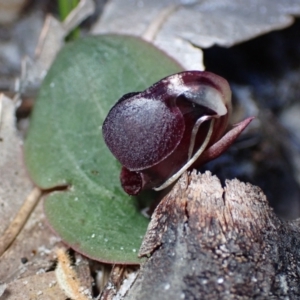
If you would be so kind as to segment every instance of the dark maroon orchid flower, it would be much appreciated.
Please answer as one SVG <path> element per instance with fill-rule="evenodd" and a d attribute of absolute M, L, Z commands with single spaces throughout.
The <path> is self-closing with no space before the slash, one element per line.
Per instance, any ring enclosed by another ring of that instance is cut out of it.
<path fill-rule="evenodd" d="M 182 173 L 193 166 L 198 166 L 221 155 L 233 142 L 253 118 L 249 118 L 238 124 L 223 137 L 231 110 L 231 92 L 227 81 L 221 77 L 210 72 L 192 71 L 186 71 L 166 77 L 142 92 L 126 94 L 120 99 L 110 111 L 103 124 L 103 136 L 108 147 L 114 155 L 123 165 L 120 178 L 122 186 L 128 194 L 135 195 L 144 189 L 153 188 L 157 190 L 164 189 L 178 179 Z"/>

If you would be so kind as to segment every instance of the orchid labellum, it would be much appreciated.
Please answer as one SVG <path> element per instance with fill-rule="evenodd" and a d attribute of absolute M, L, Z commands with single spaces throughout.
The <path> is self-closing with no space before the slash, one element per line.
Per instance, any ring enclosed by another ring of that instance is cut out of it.
<path fill-rule="evenodd" d="M 103 134 L 105 142 L 113 154 L 123 165 L 120 177 L 122 186 L 129 195 L 136 195 L 142 190 L 152 188 L 156 190 L 162 190 L 178 179 L 182 173 L 194 166 L 198 166 L 222 154 L 233 142 L 253 118 L 249 118 L 238 124 L 224 136 L 231 110 L 231 91 L 227 81 L 221 77 L 210 72 L 192 71 L 187 71 L 169 76 L 159 81 L 144 91 L 124 95 L 109 112 L 103 124 Z"/>

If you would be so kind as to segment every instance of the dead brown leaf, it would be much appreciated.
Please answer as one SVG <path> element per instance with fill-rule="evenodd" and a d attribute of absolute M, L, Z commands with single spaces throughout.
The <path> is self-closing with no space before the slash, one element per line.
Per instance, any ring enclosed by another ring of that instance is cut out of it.
<path fill-rule="evenodd" d="M 81 0 L 77 7 L 72 10 L 64 22 L 59 21 L 51 15 L 47 16 L 40 34 L 34 59 L 27 57 L 24 58 L 22 64 L 22 69 L 20 77 L 16 82 L 14 91 L 21 94 L 30 90 L 36 91 L 39 87 L 48 70 L 52 64 L 56 56 L 64 44 L 66 36 L 87 17 L 93 13 L 95 9 L 95 3 L 91 0 Z"/>
<path fill-rule="evenodd" d="M 3 95 L 0 95 L 0 171 L 0 183 L 1 181 L 0 190 L 0 235 L 1 237 L 15 216 L 29 193 L 33 187 L 33 185 L 28 176 L 25 170 L 22 156 L 21 141 L 15 127 L 15 105 L 12 100 Z"/>
<path fill-rule="evenodd" d="M 58 285 L 56 279 L 55 272 L 47 272 L 49 273 L 40 274 L 22 279 L 12 282 L 6 286 L 3 294 L 1 299 L 10 300 L 25 299 L 29 299 L 33 300 L 37 299 L 42 300 L 65 300 L 66 298 L 63 292 Z"/>
<path fill-rule="evenodd" d="M 42 200 L 40 202 L 30 217 L 23 229 L 9 249 L 1 256 L 0 263 L 0 283 L 9 283 L 19 279 L 38 274 L 42 274 L 52 267 L 56 257 L 52 249 L 59 245 L 60 239 L 52 233 L 47 225 L 44 214 L 43 215 Z"/>
<path fill-rule="evenodd" d="M 156 30 L 152 35 L 153 43 L 183 64 L 188 69 L 203 69 L 202 54 L 197 47 L 206 48 L 216 44 L 222 46 L 229 47 L 240 42 L 245 41 L 273 30 L 285 28 L 293 23 L 293 15 L 300 15 L 300 3 L 296 0 L 282 0 L 278 1 L 268 0 L 253 0 L 246 2 L 239 0 L 211 0 L 207 1 L 181 0 L 174 1 L 166 0 L 161 1 L 111 0 L 106 6 L 103 14 L 93 30 L 93 34 L 113 32 L 143 36 L 149 37 L 148 29 L 156 22 Z"/>

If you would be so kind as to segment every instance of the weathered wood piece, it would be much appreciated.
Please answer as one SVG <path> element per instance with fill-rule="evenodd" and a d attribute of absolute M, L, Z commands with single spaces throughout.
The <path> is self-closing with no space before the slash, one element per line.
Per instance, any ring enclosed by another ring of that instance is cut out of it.
<path fill-rule="evenodd" d="M 143 264 L 135 282 L 125 299 L 270 299 L 300 299 L 300 238 L 299 221 L 284 222 L 277 218 L 269 206 L 266 198 L 260 188 L 236 180 L 226 181 L 226 185 L 223 189 L 219 179 L 208 172 L 204 174 L 197 174 L 194 170 L 190 175 L 184 174 L 171 191 L 159 204 L 154 213 L 140 251 L 141 256 L 148 256 L 147 262 Z"/>

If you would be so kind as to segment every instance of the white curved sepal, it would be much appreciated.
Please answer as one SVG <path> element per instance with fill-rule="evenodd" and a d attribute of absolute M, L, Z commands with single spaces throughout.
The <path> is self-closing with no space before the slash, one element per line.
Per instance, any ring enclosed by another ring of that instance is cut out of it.
<path fill-rule="evenodd" d="M 195 124 L 193 128 L 190 141 L 190 145 L 188 153 L 188 160 L 190 160 L 192 156 L 192 154 L 194 150 L 195 142 L 196 138 L 199 128 L 204 121 L 210 120 L 219 116 L 216 115 L 212 115 L 214 116 L 204 116 L 198 119 Z"/>
<path fill-rule="evenodd" d="M 210 125 L 209 130 L 205 139 L 203 143 L 196 153 L 194 155 L 178 172 L 173 175 L 165 182 L 160 186 L 152 189 L 156 190 L 154 191 L 159 191 L 164 189 L 170 185 L 178 179 L 187 169 L 191 167 L 192 164 L 196 161 L 206 148 L 209 142 L 212 135 L 214 123 L 214 121 L 216 120 L 212 119 Z M 199 124 L 200 125 L 203 121 Z M 199 121 L 201 119 L 200 117 Z"/>

